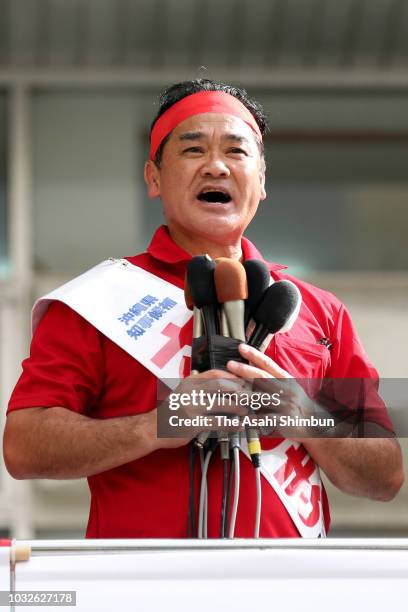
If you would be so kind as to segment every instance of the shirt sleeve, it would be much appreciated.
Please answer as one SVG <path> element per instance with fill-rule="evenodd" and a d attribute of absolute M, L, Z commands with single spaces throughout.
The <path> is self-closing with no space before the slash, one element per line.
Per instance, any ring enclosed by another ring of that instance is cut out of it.
<path fill-rule="evenodd" d="M 15 387 L 10 399 L 7 413 L 16 409 L 35 407 L 64 407 L 79 413 L 85 413 L 95 403 L 102 389 L 104 374 L 104 361 L 101 343 L 101 334 L 89 323 L 73 310 L 61 302 L 55 301 L 49 307 L 35 331 L 30 348 L 30 356 L 22 362 L 23 371 Z"/>
<path fill-rule="evenodd" d="M 395 432 L 386 407 L 379 393 L 379 377 L 378 372 L 370 360 L 360 340 L 350 315 L 345 306 L 341 304 L 335 324 L 332 336 L 331 364 L 327 375 L 330 379 L 337 405 L 347 406 L 348 410 L 360 412 L 363 425 L 374 424 L 387 431 L 383 433 Z M 375 437 L 380 437 L 378 432 Z"/>
<path fill-rule="evenodd" d="M 378 380 L 378 372 L 367 355 L 359 338 L 356 330 L 349 313 L 345 306 L 341 305 L 335 324 L 332 336 L 332 343 L 330 376 L 334 378 L 372 378 Z"/>

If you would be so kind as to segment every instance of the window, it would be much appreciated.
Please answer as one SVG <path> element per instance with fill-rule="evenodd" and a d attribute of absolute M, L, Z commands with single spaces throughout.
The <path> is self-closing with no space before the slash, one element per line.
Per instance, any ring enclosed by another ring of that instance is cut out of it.
<path fill-rule="evenodd" d="M 408 158 L 408 142 L 384 142 L 380 140 L 369 142 L 340 141 L 270 142 L 267 146 L 267 200 L 261 204 L 257 215 L 247 232 L 258 244 L 267 258 L 289 266 L 289 273 L 302 275 L 311 272 L 336 270 L 349 271 L 383 271 L 408 269 L 408 251 L 405 247 L 408 222 L 408 183 L 405 165 Z"/>

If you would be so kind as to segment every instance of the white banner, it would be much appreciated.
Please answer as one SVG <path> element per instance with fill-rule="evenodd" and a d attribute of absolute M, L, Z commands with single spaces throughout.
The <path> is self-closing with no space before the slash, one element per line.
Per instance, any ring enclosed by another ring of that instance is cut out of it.
<path fill-rule="evenodd" d="M 0 591 L 10 591 L 10 546 L 6 546 L 0 545 Z"/>
<path fill-rule="evenodd" d="M 165 381 L 184 377 L 189 369 L 191 354 L 191 337 L 192 313 L 186 308 L 184 294 L 182 290 L 123 259 L 119 260 L 110 259 L 101 263 L 38 300 L 33 307 L 32 320 L 33 333 L 52 300 L 58 300 L 66 304 L 127 352 L 156 376 Z"/>

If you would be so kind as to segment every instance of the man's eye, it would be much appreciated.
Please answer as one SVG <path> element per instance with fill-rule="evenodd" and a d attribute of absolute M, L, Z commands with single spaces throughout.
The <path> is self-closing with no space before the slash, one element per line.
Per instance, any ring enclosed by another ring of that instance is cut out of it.
<path fill-rule="evenodd" d="M 189 147 L 183 150 L 183 153 L 190 153 L 188 152 L 196 153 L 200 153 L 202 152 L 202 148 L 198 146 L 191 146 L 193 147 Z"/>
<path fill-rule="evenodd" d="M 228 150 L 232 153 L 247 155 L 246 151 L 244 149 L 237 147 L 233 147 Z"/>

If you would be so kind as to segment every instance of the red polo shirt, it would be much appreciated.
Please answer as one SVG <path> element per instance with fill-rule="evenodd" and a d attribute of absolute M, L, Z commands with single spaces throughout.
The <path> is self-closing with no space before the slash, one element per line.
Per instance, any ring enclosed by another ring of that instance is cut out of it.
<path fill-rule="evenodd" d="M 155 407 L 157 395 L 157 378 L 123 350 L 67 306 L 59 302 L 53 302 L 34 333 L 29 357 L 23 363 L 23 372 L 11 396 L 8 411 L 37 406 L 49 407 L 61 406 L 94 418 L 105 419 L 147 412 Z M 188 446 L 176 449 L 156 451 L 140 459 L 88 478 L 91 495 L 91 503 L 87 534 L 88 538 L 186 538 L 189 491 L 189 477 Z M 303 300 L 298 320 L 290 332 L 275 337 L 267 351 L 285 370 L 298 377 L 377 377 L 376 371 L 370 363 L 357 337 L 346 309 L 333 295 L 292 278 L 300 288 Z M 130 262 L 183 289 L 186 266 L 191 257 L 171 240 L 166 227 L 162 226 L 156 232 L 146 252 L 129 258 Z M 299 537 L 298 531 L 274 490 L 262 479 L 263 508 L 260 532 L 260 537 Z M 253 468 L 247 459 L 241 461 L 241 493 L 235 532 L 236 537 L 252 537 L 255 513 L 255 489 Z M 215 538 L 219 535 L 222 482 L 222 463 L 217 453 L 210 464 L 209 481 L 208 535 Z M 244 259 L 264 259 L 251 242 L 243 237 L 242 248 Z M 266 262 L 274 279 L 291 278 L 282 273 L 283 266 Z M 262 446 L 272 449 L 279 441 L 265 438 Z M 329 524 L 328 504 L 324 495 L 325 526 Z M 317 342 L 323 338 L 331 339 L 332 350 Z M 197 506 L 199 493 L 196 485 L 195 498 Z"/>

